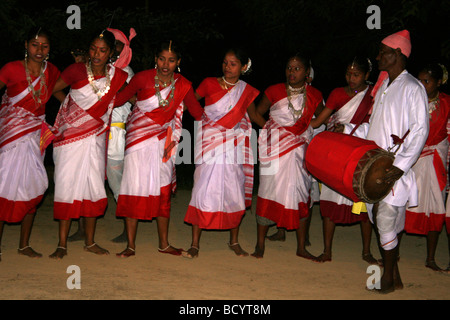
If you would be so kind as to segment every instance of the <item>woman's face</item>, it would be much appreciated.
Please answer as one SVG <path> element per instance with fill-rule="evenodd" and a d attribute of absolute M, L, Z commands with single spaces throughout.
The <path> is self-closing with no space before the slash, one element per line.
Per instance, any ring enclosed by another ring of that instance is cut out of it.
<path fill-rule="evenodd" d="M 427 94 L 429 98 L 433 98 L 437 95 L 441 81 L 439 80 L 434 79 L 428 72 L 424 71 L 423 71 L 419 73 L 418 77 L 419 81 L 423 84 L 426 90 Z"/>
<path fill-rule="evenodd" d="M 89 50 L 89 55 L 92 66 L 98 66 L 102 67 L 106 65 L 108 62 L 113 53 L 111 49 L 106 43 L 105 41 L 99 38 L 96 38 L 91 44 Z"/>
<path fill-rule="evenodd" d="M 171 77 L 175 70 L 178 66 L 180 62 L 180 59 L 177 59 L 177 55 L 173 52 L 171 52 L 167 50 L 163 50 L 155 59 L 158 74 L 165 77 Z"/>
<path fill-rule="evenodd" d="M 286 77 L 289 84 L 290 85 L 294 87 L 295 86 L 303 86 L 310 71 L 306 69 L 304 65 L 299 59 L 293 58 L 288 61 L 286 68 Z"/>
<path fill-rule="evenodd" d="M 346 81 L 351 90 L 358 90 L 364 87 L 366 83 L 367 78 L 368 80 L 369 73 L 366 73 L 366 74 L 362 71 L 356 66 L 351 65 L 347 67 L 347 70 L 345 76 Z"/>
<path fill-rule="evenodd" d="M 48 38 L 45 36 L 39 36 L 36 38 L 34 38 L 30 40 L 25 43 L 25 46 L 27 50 L 28 59 L 39 63 L 43 62 L 49 53 L 50 49 L 50 44 Z"/>
<path fill-rule="evenodd" d="M 225 78 L 228 79 L 238 79 L 247 66 L 247 64 L 243 65 L 234 53 L 227 53 L 224 58 L 222 65 L 222 70 Z"/>

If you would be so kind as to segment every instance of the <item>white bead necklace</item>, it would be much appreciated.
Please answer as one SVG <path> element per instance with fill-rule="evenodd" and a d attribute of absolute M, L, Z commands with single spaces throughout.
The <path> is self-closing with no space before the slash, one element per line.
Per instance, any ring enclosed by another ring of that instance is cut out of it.
<path fill-rule="evenodd" d="M 91 61 L 89 61 L 86 65 L 87 72 L 88 76 L 88 80 L 95 93 L 98 97 L 98 100 L 101 101 L 101 98 L 108 93 L 110 89 L 111 81 L 109 73 L 107 67 L 107 65 L 105 65 L 105 72 L 106 80 L 105 87 L 101 89 L 97 88 L 96 84 L 95 83 L 94 77 L 91 65 Z"/>
<path fill-rule="evenodd" d="M 224 82 L 225 83 L 230 86 L 235 86 L 240 80 L 239 78 L 238 81 L 235 83 L 231 83 L 224 79 L 226 78 L 223 76 L 222 79 Z"/>

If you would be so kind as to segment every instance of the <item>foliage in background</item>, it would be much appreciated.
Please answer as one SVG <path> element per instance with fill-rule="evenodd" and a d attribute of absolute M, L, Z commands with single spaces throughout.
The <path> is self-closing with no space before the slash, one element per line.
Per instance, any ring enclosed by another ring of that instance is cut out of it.
<path fill-rule="evenodd" d="M 121 29 L 127 34 L 131 26 L 137 30 L 137 36 L 132 42 L 133 54 L 132 67 L 137 71 L 153 67 L 154 49 L 158 41 L 171 39 L 178 42 L 183 51 L 182 72 L 196 85 L 206 76 L 219 75 L 222 50 L 228 45 L 238 44 L 247 48 L 253 61 L 253 73 L 245 79 L 262 90 L 269 85 L 284 80 L 284 65 L 288 54 L 299 50 L 310 55 L 316 74 L 315 85 L 326 94 L 335 86 L 344 85 L 343 69 L 346 62 L 357 54 L 365 55 L 371 58 L 376 69 L 376 56 L 380 40 L 385 36 L 406 27 L 412 34 L 413 48 L 410 64 L 411 68 L 428 58 L 448 64 L 450 60 L 450 30 L 447 19 L 450 15 L 449 1 L 430 0 L 372 1 L 342 0 L 338 1 L 318 0 L 229 0 L 220 6 L 215 2 L 205 0 L 193 2 L 175 0 L 165 3 L 146 0 L 122 2 L 108 1 L 47 1 L 43 3 L 24 3 L 18 0 L 1 0 L 0 5 L 0 20 L 3 30 L 0 36 L 4 49 L 0 55 L 0 64 L 22 57 L 24 36 L 31 25 L 42 25 L 53 32 L 51 58 L 61 69 L 71 62 L 70 51 L 76 47 L 86 47 L 90 38 L 107 27 L 113 16 L 111 27 Z M 78 5 L 82 10 L 81 30 L 68 30 L 66 26 L 67 15 L 66 10 L 69 4 Z M 366 10 L 371 3 L 380 6 L 382 26 L 380 30 L 369 30 L 366 26 L 367 15 Z"/>

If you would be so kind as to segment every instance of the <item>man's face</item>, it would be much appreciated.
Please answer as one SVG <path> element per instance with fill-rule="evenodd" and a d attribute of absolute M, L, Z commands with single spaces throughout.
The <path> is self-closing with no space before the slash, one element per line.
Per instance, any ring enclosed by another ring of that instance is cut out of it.
<path fill-rule="evenodd" d="M 396 65 L 397 61 L 399 58 L 399 54 L 396 49 L 391 48 L 383 44 L 380 45 L 380 46 L 378 55 L 376 59 L 378 62 L 378 67 L 380 71 L 387 71 L 395 65 Z"/>

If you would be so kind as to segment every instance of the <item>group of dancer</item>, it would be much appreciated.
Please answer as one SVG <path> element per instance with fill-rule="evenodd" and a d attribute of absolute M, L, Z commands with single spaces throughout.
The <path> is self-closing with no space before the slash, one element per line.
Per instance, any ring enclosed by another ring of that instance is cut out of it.
<path fill-rule="evenodd" d="M 106 178 L 117 202 L 116 216 L 123 218 L 127 247 L 116 256 L 125 258 L 136 254 L 136 234 L 139 220 L 157 220 L 160 253 L 194 258 L 199 256 L 201 232 L 205 229 L 230 230 L 229 247 L 238 256 L 250 255 L 239 245 L 239 225 L 252 200 L 254 171 L 251 143 L 252 123 L 262 128 L 258 140 L 260 172 L 256 207 L 257 223 L 257 239 L 253 257 L 263 258 L 268 229 L 274 224 L 281 230 L 296 230 L 298 256 L 320 262 L 331 261 L 333 235 L 336 224 L 361 223 L 363 245 L 362 256 L 367 263 L 384 265 L 381 293 L 402 287 L 396 264 L 398 256 L 397 235 L 404 231 L 428 235 L 427 267 L 440 271 L 434 260 L 437 240 L 445 222 L 446 206 L 449 99 L 438 87 L 447 80 L 440 66 L 430 65 L 420 71 L 417 80 L 406 71 L 406 60 L 410 53 L 409 33 L 405 31 L 391 35 L 382 41 L 377 59 L 381 71 L 379 81 L 373 86 L 366 82 L 373 68 L 369 58 L 354 57 L 345 70 L 346 86 L 333 90 L 325 103 L 322 93 L 308 82 L 311 72 L 310 59 L 298 53 L 287 58 L 285 82 L 267 87 L 256 105 L 260 92 L 240 78 L 251 69 L 251 59 L 240 49 L 229 49 L 224 55 L 222 65 L 223 76 L 205 78 L 195 91 L 191 82 L 180 74 L 181 52 L 173 41 L 164 42 L 157 48 L 154 68 L 135 73 L 128 67 L 131 57 L 130 41 L 136 34 L 132 28 L 128 38 L 119 30 L 109 28 L 91 38 L 84 62 L 74 63 L 61 72 L 47 59 L 50 49 L 50 36 L 40 28 L 31 32 L 25 42 L 25 59 L 8 63 L 0 71 L 0 89 L 6 86 L 0 112 L 0 240 L 4 223 L 22 223 L 18 253 L 33 257 L 43 256 L 31 247 L 29 241 L 34 216 L 48 186 L 48 180 L 43 161 L 46 147 L 53 142 L 54 178 L 54 218 L 59 221 L 59 243 L 50 258 L 60 259 L 67 255 L 68 235 L 72 219 L 83 219 L 85 250 L 97 254 L 109 254 L 94 241 L 97 218 L 105 213 L 107 202 L 105 183 Z M 304 166 L 306 147 L 324 124 L 331 130 L 346 132 L 357 125 L 356 135 L 375 141 L 382 149 L 392 147 L 391 133 L 401 136 L 409 129 L 409 134 L 402 142 L 393 167 L 386 173 L 386 181 L 397 181 L 392 194 L 375 206 L 361 204 L 357 214 L 352 213 L 353 202 L 322 183 L 319 197 L 313 195 L 315 181 Z M 183 112 L 189 110 L 197 125 L 194 184 L 184 221 L 192 226 L 192 240 L 188 251 L 171 246 L 169 239 L 171 196 L 176 187 L 175 159 L 181 135 Z M 311 207 L 318 200 L 323 218 L 324 251 L 318 258 L 306 250 Z M 45 122 L 45 105 L 52 95 L 62 103 L 53 126 Z M 370 251 L 373 222 L 381 245 L 382 260 L 375 259 Z M 384 219 L 385 204 L 400 207 Z M 390 103 L 403 105 L 395 110 Z"/>

